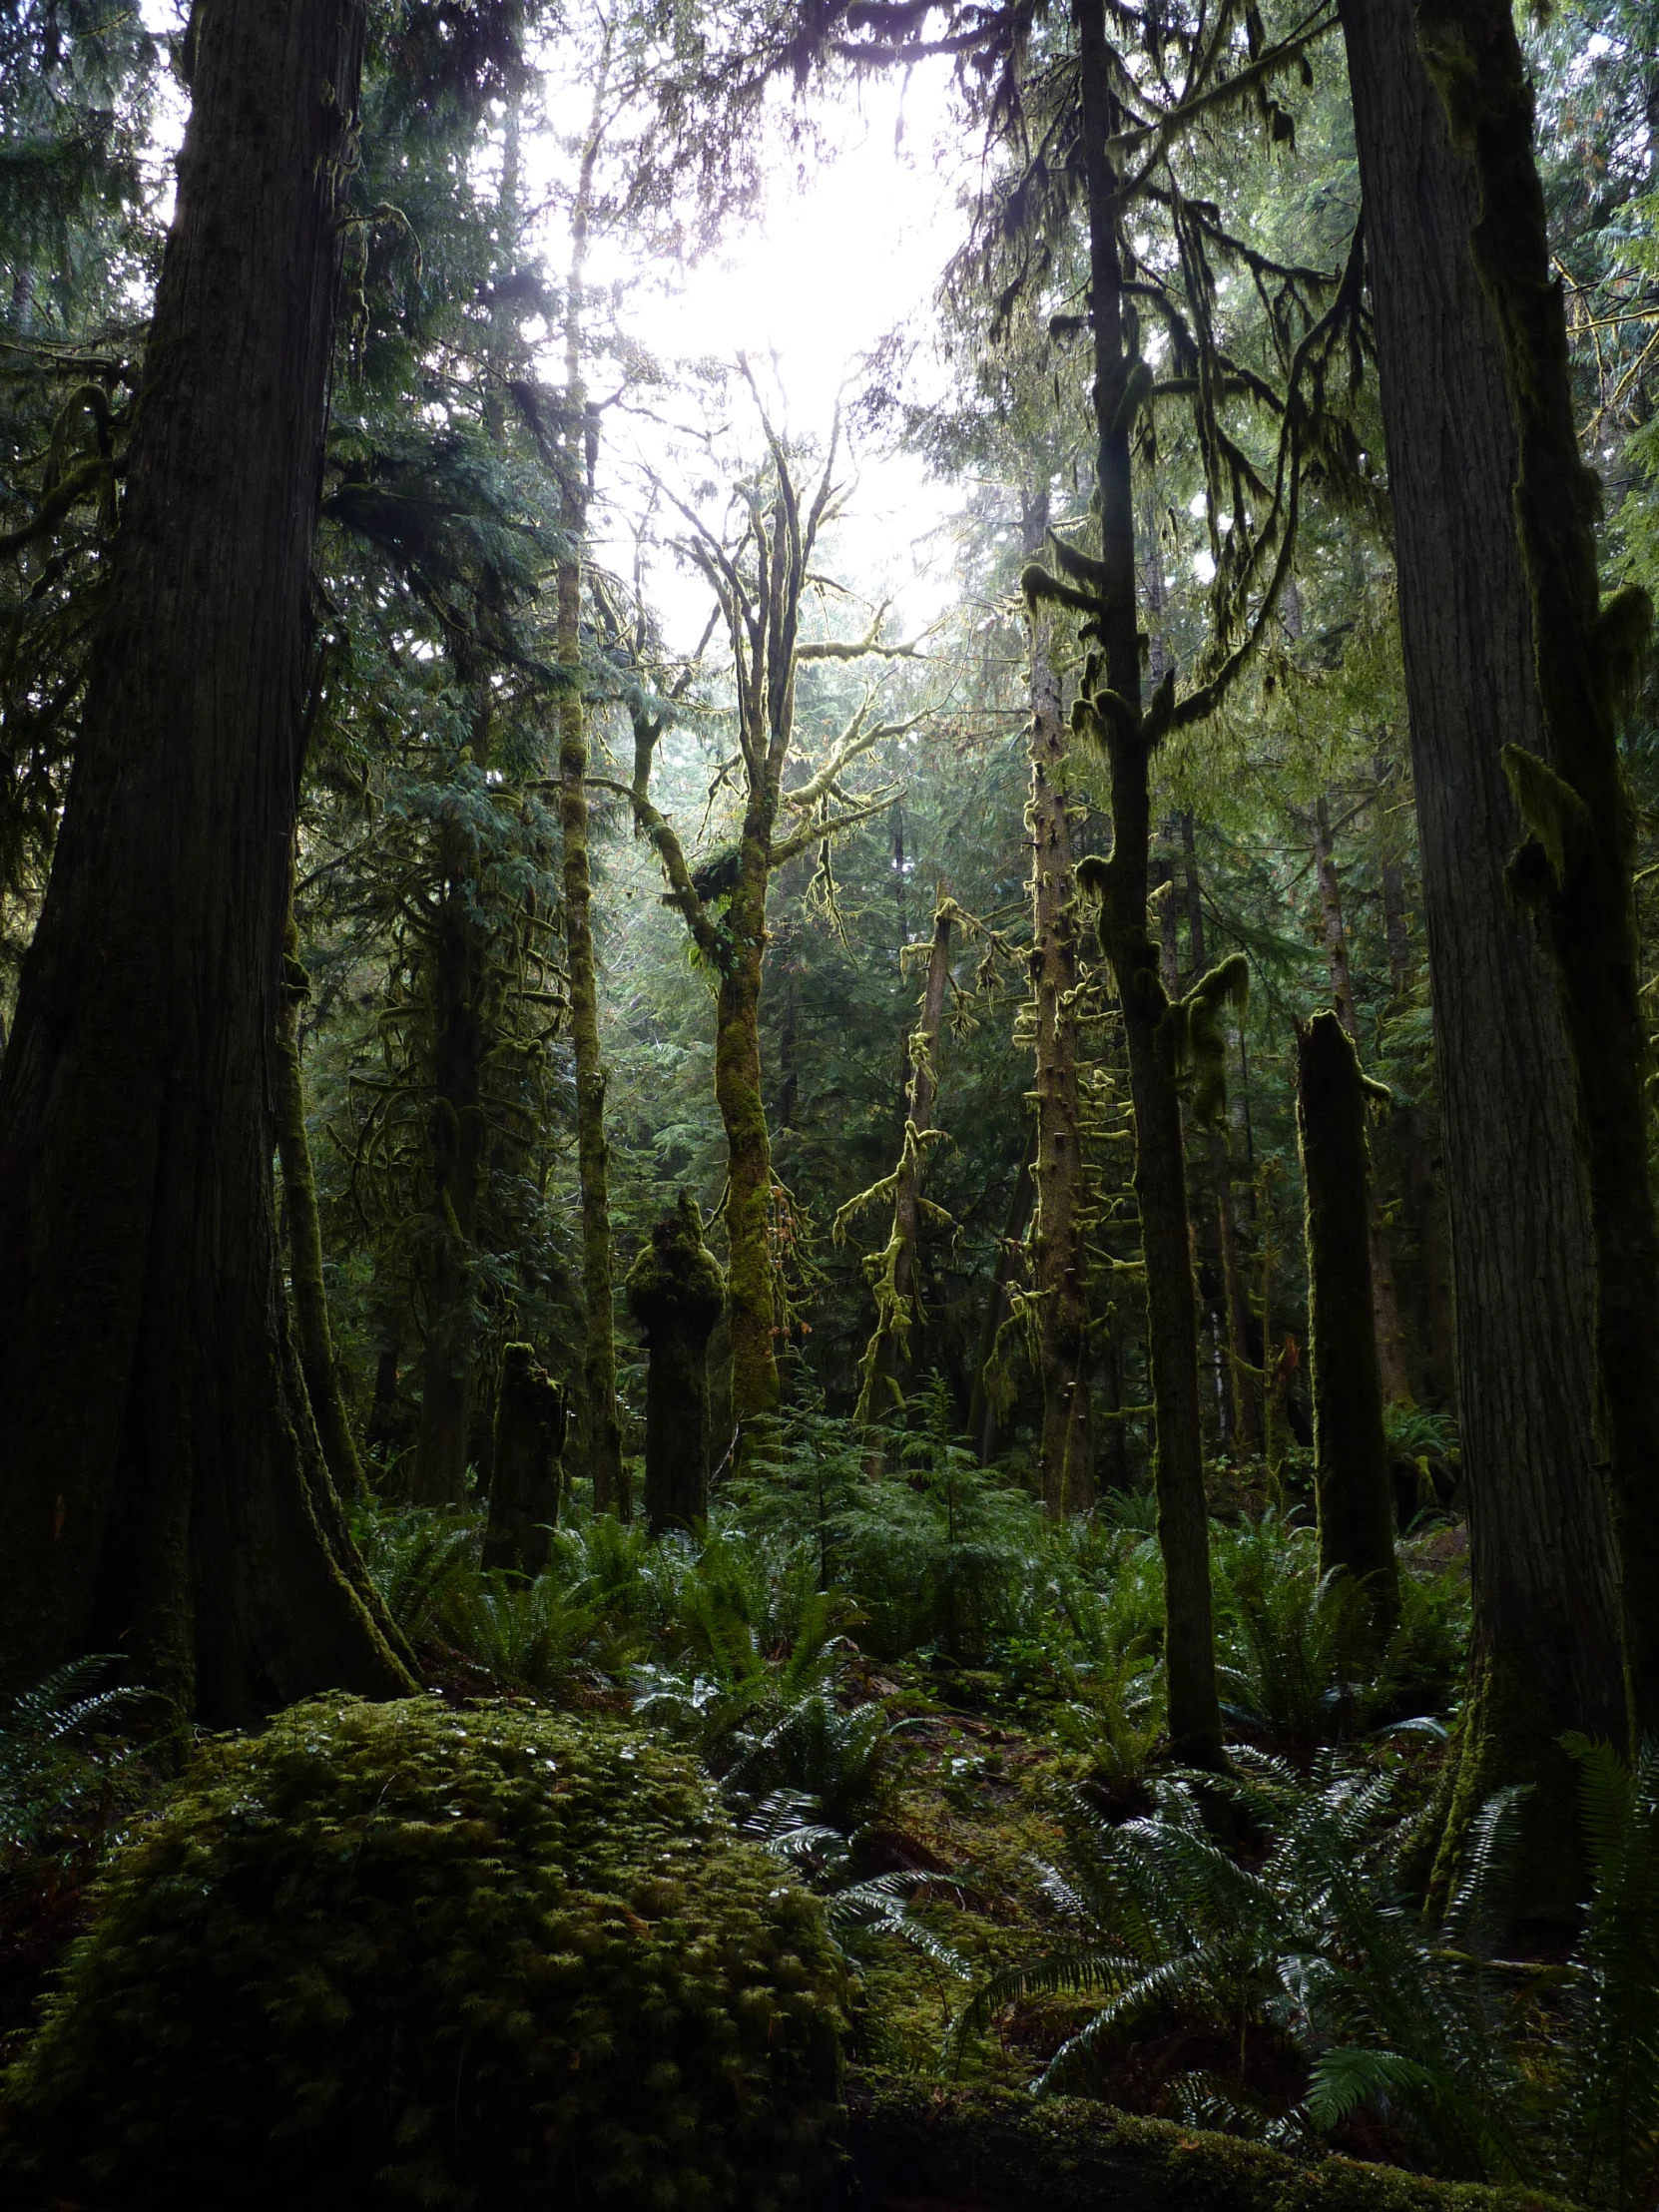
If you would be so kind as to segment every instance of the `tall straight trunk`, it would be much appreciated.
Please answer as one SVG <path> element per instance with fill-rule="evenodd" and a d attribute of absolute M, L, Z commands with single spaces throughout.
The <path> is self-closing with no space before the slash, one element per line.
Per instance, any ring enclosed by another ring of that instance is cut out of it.
<path fill-rule="evenodd" d="M 272 1179 L 275 1056 L 290 849 L 301 752 L 308 578 L 334 317 L 338 193 L 347 169 L 364 23 L 358 0 L 223 0 L 199 14 L 194 91 L 127 481 L 64 824 L 0 1084 L 0 1676 L 15 1684 L 81 1650 L 122 1650 L 127 1665 L 215 1724 L 234 1724 L 322 1687 L 392 1695 L 410 1686 L 352 1555 L 307 1413 L 277 1282 Z"/>
<path fill-rule="evenodd" d="M 893 1175 L 891 1228 L 887 1247 L 879 1262 L 886 1281 L 877 1283 L 877 1322 L 865 1354 L 857 1416 L 860 1421 L 879 1419 L 888 1409 L 902 1408 L 914 1372 L 923 1311 L 918 1293 L 920 1235 L 926 1140 L 932 1132 L 944 1003 L 949 980 L 949 958 L 955 908 L 942 897 L 936 910 L 918 1022 L 908 1045 L 909 1078 L 901 1156 Z"/>
<path fill-rule="evenodd" d="M 1512 740 L 1504 759 L 1530 836 L 1514 862 L 1513 887 L 1531 906 L 1553 960 L 1575 1072 L 1578 1128 L 1588 1180 L 1596 1265 L 1596 1344 L 1600 1399 L 1619 1564 L 1623 1645 L 1631 1745 L 1659 1724 L 1659 1520 L 1653 1502 L 1659 1471 L 1659 1246 L 1649 1171 L 1648 1036 L 1643 1007 L 1632 873 L 1636 821 L 1619 753 L 1619 724 L 1634 694 L 1653 613 L 1646 592 L 1631 584 L 1601 607 L 1595 527 L 1602 488 L 1581 454 L 1573 409 L 1565 317 L 1533 147 L 1534 93 L 1510 12 L 1485 0 L 1452 0 L 1419 27 L 1457 138 L 1473 163 L 1476 193 L 1468 244 L 1497 326 L 1518 448 L 1513 514 L 1529 601 L 1542 730 L 1538 745 Z"/>
<path fill-rule="evenodd" d="M 746 820 L 739 880 L 727 916 L 734 948 L 723 970 L 717 1008 L 715 1089 L 728 1147 L 726 1215 L 732 1355 L 731 1416 L 739 1429 L 778 1411 L 782 1395 L 776 1351 L 777 1315 L 771 1224 L 773 1178 L 769 1134 L 762 1093 L 759 1027 L 772 818 L 777 800 L 767 807 L 764 786 Z"/>
<path fill-rule="evenodd" d="M 337 1491 L 348 1499 L 362 1495 L 365 1485 L 336 1368 L 327 1304 L 319 1216 L 307 1129 L 298 1033 L 300 1009 L 309 993 L 309 981 L 299 960 L 297 928 L 290 917 L 287 928 L 274 1070 L 276 1140 L 287 1219 L 290 1288 L 300 1369 L 325 1463 Z"/>
<path fill-rule="evenodd" d="M 1375 1625 L 1383 1634 L 1394 1625 L 1399 1607 L 1392 1496 L 1371 1276 L 1369 1164 L 1366 1086 L 1353 1040 L 1335 1013 L 1322 1012 L 1297 1030 L 1297 1122 L 1306 1198 L 1306 1229 L 1310 1293 L 1310 1331 L 1321 1575 L 1341 1572 L 1365 1583 Z"/>
<path fill-rule="evenodd" d="M 1155 1404 L 1159 1537 L 1165 1572 L 1168 1729 L 1176 1753 L 1199 1762 L 1220 1757 L 1222 1734 L 1215 1662 L 1198 1369 L 1197 1304 L 1191 1256 L 1180 1099 L 1153 1039 L 1168 1002 L 1156 972 L 1146 927 L 1150 833 L 1150 738 L 1142 715 L 1130 429 L 1123 402 L 1132 364 L 1125 343 L 1118 234 L 1118 185 L 1107 150 L 1115 110 L 1103 0 L 1072 0 L 1079 37 L 1083 159 L 1087 201 L 1095 375 L 1092 399 L 1098 434 L 1097 478 L 1101 521 L 1104 681 L 1118 706 L 1101 718 L 1109 765 L 1114 843 L 1102 897 L 1101 928 L 1122 1008 L 1136 1136 L 1135 1180 L 1146 1265 L 1152 1392 Z"/>
<path fill-rule="evenodd" d="M 483 1091 L 485 952 L 470 911 L 468 844 L 459 822 L 453 819 L 443 826 L 444 881 L 430 953 L 434 1035 L 433 1084 L 428 1143 L 431 1181 L 427 1235 L 421 1418 L 410 1492 L 415 1502 L 430 1505 L 458 1504 L 464 1495 L 473 1372 L 476 1355 L 473 1277 L 485 1130 Z"/>
<path fill-rule="evenodd" d="M 1338 1018 L 1358 1053 L 1359 1030 L 1340 880 L 1337 870 L 1328 800 L 1323 793 L 1316 802 L 1313 817 L 1313 849 L 1331 985 Z M 1379 1369 L 1385 1401 L 1396 1404 L 1412 1396 L 1404 1361 L 1392 1257 L 1374 1181 L 1370 1186 L 1369 1219 L 1370 1276 Z"/>
<path fill-rule="evenodd" d="M 1012 1315 L 1015 1278 L 1022 1265 L 1023 1249 L 1035 1202 L 1034 1144 L 1022 1160 L 1014 1184 L 998 1252 L 992 1291 L 981 1332 L 970 1403 L 968 1432 L 974 1441 L 979 1464 L 989 1466 L 995 1457 L 999 1425 L 997 1398 L 986 1379 L 1000 1334 Z"/>
<path fill-rule="evenodd" d="M 1468 252 L 1474 193 L 1417 50 L 1410 0 L 1340 0 L 1352 82 L 1394 524 L 1400 619 L 1438 1064 L 1457 1332 L 1458 1398 L 1470 1520 L 1473 1617 L 1471 1674 L 1448 1838 L 1492 1787 L 1533 1781 L 1527 1900 L 1533 1910 L 1569 1912 L 1576 1897 L 1574 1787 L 1557 1739 L 1564 1730 L 1615 1731 L 1623 1706 L 1610 1526 L 1593 1459 L 1592 1254 L 1573 1132 L 1571 1069 L 1548 971 L 1504 890 L 1504 865 L 1520 831 L 1499 756 L 1504 743 L 1542 744 L 1529 605 L 1510 506 L 1517 456 L 1495 324 Z"/>
<path fill-rule="evenodd" d="M 1227 1131 L 1213 1126 L 1206 1133 L 1223 1280 L 1229 1383 L 1233 1415 L 1233 1431 L 1240 1449 L 1247 1455 L 1259 1455 L 1265 1447 L 1260 1380 L 1250 1359 L 1250 1310 L 1248 1290 L 1241 1264 L 1231 1155 Z M 1208 963 L 1193 815 L 1185 813 L 1180 820 L 1186 871 L 1186 893 L 1192 973 L 1196 976 L 1206 973 Z"/>
<path fill-rule="evenodd" d="M 1075 1000 L 1078 980 L 1077 899 L 1062 774 L 1068 739 L 1051 647 L 1053 617 L 1046 607 L 1030 609 L 1030 795 L 1026 817 L 1031 838 L 1032 943 L 1030 957 L 1035 1017 L 1034 1052 L 1036 1214 L 1032 1266 L 1038 1309 L 1038 1366 L 1042 1396 L 1040 1464 L 1044 1505 L 1051 1517 L 1088 1508 L 1094 1501 L 1093 1439 L 1087 1368 L 1088 1326 L 1083 1218 L 1087 1202 L 1079 1102 Z M 1048 520 L 1047 486 L 1024 501 L 1024 544 L 1028 556 L 1042 551 Z"/>
<path fill-rule="evenodd" d="M 559 711 L 565 945 L 576 1083 L 577 1160 L 581 1200 L 584 1319 L 582 1407 L 584 1453 L 596 1510 L 629 1514 L 616 1386 L 614 1289 L 605 1110 L 607 1082 L 598 1026 L 598 990 L 591 916 L 587 743 L 580 632 L 581 558 L 597 448 L 598 416 L 587 404 L 583 370 L 581 317 L 594 174 L 601 140 L 611 34 L 607 24 L 595 82 L 589 134 L 583 150 L 572 217 L 572 252 L 566 298 L 566 437 L 562 483 L 567 550 L 557 570 L 556 658 L 566 680 Z"/>

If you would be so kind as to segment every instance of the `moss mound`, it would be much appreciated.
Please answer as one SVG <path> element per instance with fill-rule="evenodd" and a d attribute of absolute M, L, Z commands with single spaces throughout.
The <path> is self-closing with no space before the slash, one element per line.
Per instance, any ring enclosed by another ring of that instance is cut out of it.
<path fill-rule="evenodd" d="M 502 2212 L 533 2206 L 776 2207 L 803 2196 L 819 2171 L 836 2094 L 838 1976 L 818 1906 L 733 1833 L 695 1772 L 633 1731 L 496 1706 L 456 1713 L 432 1697 L 376 1706 L 333 1696 L 290 1709 L 260 1739 L 210 1745 L 165 1813 L 117 1862 L 40 2031 L 5 2083 L 5 2161 L 27 2199 L 124 2212 L 204 2206 L 403 2206 Z"/>

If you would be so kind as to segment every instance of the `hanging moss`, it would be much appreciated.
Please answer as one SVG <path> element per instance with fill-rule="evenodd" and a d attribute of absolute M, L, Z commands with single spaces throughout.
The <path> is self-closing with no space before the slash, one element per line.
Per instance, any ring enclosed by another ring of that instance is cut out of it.
<path fill-rule="evenodd" d="M 670 1526 L 693 1528 L 707 1516 L 709 1455 L 708 1340 L 725 1307 L 726 1285 L 722 1271 L 704 1243 L 701 1214 L 693 1194 L 682 1191 L 676 1211 L 659 1219 L 627 1278 L 625 1289 L 630 1313 L 646 1335 L 649 1352 L 645 1491 L 647 1522 L 654 1537 Z"/>
<path fill-rule="evenodd" d="M 1392 1494 L 1373 1307 L 1369 1232 L 1370 1206 L 1366 1108 L 1369 1089 L 1352 1042 L 1336 1013 L 1326 1010 L 1298 1029 L 1298 1123 L 1306 1196 L 1316 1465 L 1321 1571 L 1349 1573 L 1367 1584 L 1378 1628 L 1390 1627 L 1399 1609 Z"/>
<path fill-rule="evenodd" d="M 532 1346 L 512 1343 L 503 1350 L 495 1412 L 488 1520 L 483 1547 L 485 1567 L 517 1567 L 534 1575 L 547 1564 L 551 1529 L 557 1524 L 568 1413 L 565 1393 L 536 1361 Z"/>
<path fill-rule="evenodd" d="M 91 2212 L 218 2212 L 228 2201 L 262 2212 L 353 2212 L 412 2205 L 504 2212 L 544 2206 L 780 2211 L 809 2197 L 835 2106 L 840 1979 L 820 1908 L 762 1851 L 738 1841 L 697 1772 L 632 1730 L 493 1706 L 458 1713 L 432 1697 L 375 1707 L 333 1696 L 290 1709 L 264 1738 L 209 1744 L 169 1809 L 116 1862 L 39 2034 L 6 2078 L 0 2195 L 20 2212 L 68 2201 Z"/>

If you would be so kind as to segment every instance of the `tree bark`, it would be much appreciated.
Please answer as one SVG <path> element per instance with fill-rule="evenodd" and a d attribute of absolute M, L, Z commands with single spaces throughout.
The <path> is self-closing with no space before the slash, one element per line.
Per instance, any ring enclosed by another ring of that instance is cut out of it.
<path fill-rule="evenodd" d="M 1359 1030 L 1340 880 L 1336 865 L 1328 799 L 1321 793 L 1313 812 L 1313 847 L 1332 992 L 1338 1017 L 1358 1053 Z M 1392 1259 L 1375 1185 L 1371 1184 L 1369 1227 L 1371 1296 L 1373 1300 L 1378 1362 L 1385 1402 L 1396 1403 L 1412 1397 L 1405 1366 Z"/>
<path fill-rule="evenodd" d="M 1532 619 L 1534 667 L 1542 715 L 1540 744 L 1513 739 L 1504 757 L 1529 834 L 1510 869 L 1513 888 L 1531 907 L 1553 959 L 1576 1080 L 1578 1130 L 1587 1173 L 1596 1265 L 1596 1345 L 1602 1418 L 1618 1556 L 1630 1744 L 1659 1725 L 1659 1523 L 1652 1508 L 1659 1467 L 1659 1243 L 1649 1171 L 1649 1041 L 1640 995 L 1640 959 L 1632 882 L 1636 820 L 1619 753 L 1619 728 L 1635 691 L 1653 612 L 1645 590 L 1631 584 L 1601 607 L 1595 525 L 1602 487 L 1582 456 L 1574 417 L 1565 318 L 1533 148 L 1533 86 L 1510 13 L 1486 0 L 1454 0 L 1437 15 L 1420 17 L 1421 36 L 1459 143 L 1472 161 L 1477 193 L 1468 243 L 1498 330 L 1518 450 L 1513 513 Z"/>
<path fill-rule="evenodd" d="M 1448 1837 L 1493 1786 L 1535 1781 L 1527 1885 L 1532 1909 L 1569 1911 L 1577 1894 L 1574 1789 L 1556 1738 L 1568 1727 L 1610 1733 L 1623 1710 L 1607 1507 L 1593 1465 L 1592 1250 L 1573 1139 L 1571 1073 L 1548 972 L 1506 895 L 1502 870 L 1520 830 L 1501 767 L 1502 745 L 1541 743 L 1529 605 L 1509 500 L 1518 460 L 1495 326 L 1468 250 L 1473 192 L 1416 48 L 1410 0 L 1341 0 L 1353 91 L 1394 523 L 1400 617 L 1438 1064 L 1457 1331 L 1458 1398 L 1470 1520 L 1473 1607 L 1472 1678 Z"/>
<path fill-rule="evenodd" d="M 1022 1264 L 1024 1245 L 1035 1201 L 1034 1144 L 1021 1161 L 1010 1198 L 1007 1217 L 999 1246 L 993 1288 L 980 1338 L 969 1413 L 968 1432 L 974 1438 L 979 1464 L 988 1467 L 995 1457 L 999 1423 L 996 1394 L 986 1382 L 986 1372 L 994 1358 L 998 1337 L 1013 1312 L 1014 1279 Z"/>
<path fill-rule="evenodd" d="M 709 1478 L 708 1341 L 725 1307 L 726 1286 L 720 1268 L 704 1244 L 700 1211 L 690 1193 L 682 1193 L 676 1213 L 660 1218 L 626 1281 L 629 1310 L 647 1337 L 648 1370 L 645 1507 L 649 1531 L 654 1539 L 670 1527 L 693 1529 L 707 1519 Z"/>
<path fill-rule="evenodd" d="M 782 1396 L 776 1351 L 777 1309 L 770 1230 L 773 1180 L 770 1141 L 762 1093 L 759 1025 L 774 798 L 770 807 L 752 800 L 744 833 L 740 879 L 727 916 L 734 944 L 718 992 L 715 1090 L 728 1145 L 727 1221 L 732 1352 L 732 1410 L 735 1424 L 742 1429 L 778 1410 Z"/>
<path fill-rule="evenodd" d="M 906 1051 L 909 1074 L 901 1155 L 893 1176 L 891 1225 L 887 1248 L 872 1260 L 879 1271 L 876 1282 L 877 1320 L 863 1361 L 863 1378 L 855 1416 L 862 1424 L 881 1418 L 888 1410 L 902 1410 L 915 1368 L 916 1343 L 924 1321 L 918 1289 L 922 1195 L 926 1169 L 925 1144 L 932 1131 L 944 1003 L 949 980 L 949 955 L 955 909 L 942 897 L 936 910 L 918 1022 Z"/>
<path fill-rule="evenodd" d="M 1250 1358 L 1251 1319 L 1248 1290 L 1240 1260 L 1231 1153 L 1226 1130 L 1213 1126 L 1206 1132 L 1210 1171 L 1217 1221 L 1225 1303 L 1225 1322 L 1234 1434 L 1240 1450 L 1250 1456 L 1261 1455 L 1265 1443 L 1260 1379 Z M 1206 973 L 1208 963 L 1193 816 L 1189 812 L 1181 817 L 1192 971 L 1195 977 Z"/>
<path fill-rule="evenodd" d="M 614 1286 L 605 1125 L 606 1076 L 598 1025 L 598 991 L 591 913 L 587 789 L 588 759 L 580 631 L 581 558 L 598 441 L 598 415 L 587 404 L 582 355 L 582 302 L 595 168 L 601 141 L 610 44 L 607 24 L 574 203 L 565 327 L 567 429 L 562 487 L 569 549 L 557 566 L 557 661 L 566 679 L 559 710 L 565 939 L 576 1084 L 577 1153 L 582 1217 L 582 1273 L 584 1294 L 583 1442 L 595 1509 L 630 1516 L 616 1387 Z"/>
<path fill-rule="evenodd" d="M 361 1583 L 307 1416 L 277 1283 L 272 1191 L 274 1069 L 290 844 L 301 752 L 307 583 L 334 315 L 338 198 L 348 164 L 364 22 L 356 0 L 223 0 L 200 14 L 194 94 L 103 621 L 49 893 L 25 970 L 0 1096 L 0 1674 L 14 1684 L 81 1650 L 122 1650 L 131 1669 L 216 1725 L 234 1724 L 325 1686 L 392 1695 L 411 1686 Z"/>
<path fill-rule="evenodd" d="M 534 1576 L 545 1569 L 550 1551 L 550 1532 L 558 1522 L 567 1409 L 564 1392 L 535 1360 L 533 1348 L 523 1343 L 504 1346 L 496 1399 L 488 1518 L 481 1554 L 485 1569 L 514 1568 Z"/>
<path fill-rule="evenodd" d="M 287 925 L 275 1066 L 276 1136 L 287 1218 L 290 1288 L 300 1369 L 326 1467 L 338 1493 L 352 1500 L 364 1494 L 364 1480 L 339 1382 L 328 1315 L 319 1217 L 307 1130 L 298 1033 L 300 1009 L 310 989 L 299 959 L 297 930 L 291 918 Z"/>
<path fill-rule="evenodd" d="M 1191 1255 L 1180 1098 L 1153 1040 L 1167 1004 L 1146 927 L 1150 833 L 1150 740 L 1141 706 L 1130 429 L 1123 402 L 1132 366 L 1124 338 L 1118 185 L 1107 150 L 1114 117 L 1103 0 L 1072 0 L 1079 37 L 1083 159 L 1087 200 L 1095 374 L 1092 401 L 1098 432 L 1097 476 L 1101 519 L 1104 682 L 1115 703 L 1101 718 L 1109 764 L 1114 842 L 1102 896 L 1101 928 L 1122 1008 L 1136 1133 L 1136 1179 L 1147 1279 L 1151 1379 L 1155 1409 L 1159 1536 L 1165 1567 L 1168 1733 L 1177 1755 L 1202 1763 L 1221 1757 L 1222 1732 L 1215 1664 L 1198 1366 L 1197 1306 Z"/>
<path fill-rule="evenodd" d="M 1399 1614 L 1392 1497 L 1371 1268 L 1371 1207 L 1365 1083 L 1353 1040 L 1337 1015 L 1323 1011 L 1297 1030 L 1298 1078 L 1297 1121 L 1305 1190 L 1316 1473 L 1321 1576 L 1342 1571 L 1365 1584 L 1377 1632 L 1385 1636 Z"/>
<path fill-rule="evenodd" d="M 1035 1016 L 1034 1085 L 1037 1128 L 1034 1161 L 1036 1211 L 1032 1253 L 1033 1287 L 1038 1302 L 1038 1364 L 1042 1394 L 1040 1463 L 1044 1508 L 1054 1517 L 1086 1509 L 1094 1502 L 1094 1453 L 1087 1364 L 1088 1321 L 1083 1219 L 1087 1203 L 1077 1069 L 1078 918 L 1063 772 L 1069 742 L 1051 650 L 1052 615 L 1045 607 L 1030 609 L 1030 795 L 1026 816 L 1031 839 L 1032 944 L 1030 958 Z M 1047 486 L 1024 500 L 1024 544 L 1028 557 L 1041 554 L 1048 522 Z"/>
<path fill-rule="evenodd" d="M 421 1418 L 410 1492 L 414 1502 L 429 1505 L 459 1504 L 465 1493 L 472 1373 L 476 1355 L 473 1272 L 486 1122 L 482 1090 L 487 953 L 472 915 L 468 879 L 472 862 L 465 833 L 452 809 L 441 830 L 443 879 L 430 953 L 433 1030 L 433 1093 L 429 1116 L 429 1168 L 432 1184 L 428 1205 Z"/>

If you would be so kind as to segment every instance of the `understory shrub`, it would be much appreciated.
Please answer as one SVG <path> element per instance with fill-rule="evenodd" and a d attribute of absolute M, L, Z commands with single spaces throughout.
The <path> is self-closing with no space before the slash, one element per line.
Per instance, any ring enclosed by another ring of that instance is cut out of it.
<path fill-rule="evenodd" d="M 496 1705 L 456 1712 L 430 1696 L 377 1707 L 333 1696 L 290 1709 L 262 1738 L 209 1744 L 167 1811 L 114 1863 L 38 2035 L 7 2078 L 0 2156 L 10 2171 L 8 2202 L 71 2203 L 103 2212 L 222 2207 L 412 2205 L 493 2212 L 545 2206 L 784 2207 L 811 2189 L 836 2092 L 839 1975 L 821 1910 L 764 1851 L 738 1838 L 696 1771 L 633 1729 Z"/>

